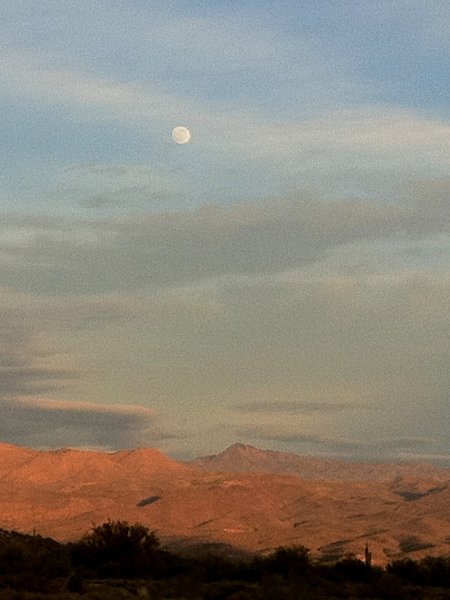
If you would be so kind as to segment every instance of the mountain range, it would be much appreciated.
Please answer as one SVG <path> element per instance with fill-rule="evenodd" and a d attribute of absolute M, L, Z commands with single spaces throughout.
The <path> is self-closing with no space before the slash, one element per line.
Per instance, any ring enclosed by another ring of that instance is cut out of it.
<path fill-rule="evenodd" d="M 333 560 L 352 555 L 361 556 L 366 542 L 370 546 L 375 562 L 381 564 L 393 559 L 406 556 L 416 559 L 426 555 L 450 555 L 450 470 L 429 464 L 408 463 L 390 464 L 335 461 L 259 449 L 243 444 L 235 444 L 221 453 L 187 462 L 176 461 L 154 448 L 102 452 L 68 449 L 42 451 L 0 443 L 0 528 L 39 533 L 63 541 L 78 539 L 93 526 L 110 519 L 142 523 L 154 531 L 167 547 L 183 549 L 223 547 L 229 550 L 267 553 L 282 545 L 300 544 L 308 547 L 319 560 Z"/>
<path fill-rule="evenodd" d="M 257 472 L 298 475 L 301 479 L 312 480 L 349 481 L 385 481 L 401 477 L 414 477 L 438 480 L 450 479 L 450 469 L 441 469 L 429 463 L 402 462 L 398 463 L 384 463 L 354 462 L 322 459 L 310 456 L 302 456 L 292 453 L 269 450 L 262 450 L 247 444 L 235 443 L 224 451 L 218 454 L 198 458 L 190 462 L 192 466 L 208 471 Z"/>

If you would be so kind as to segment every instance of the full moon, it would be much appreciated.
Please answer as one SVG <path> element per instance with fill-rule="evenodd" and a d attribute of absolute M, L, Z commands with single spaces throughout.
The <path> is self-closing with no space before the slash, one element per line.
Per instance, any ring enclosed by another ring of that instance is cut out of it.
<path fill-rule="evenodd" d="M 190 131 L 187 127 L 181 126 L 176 126 L 172 131 L 172 138 L 176 144 L 184 144 L 188 143 L 191 139 L 191 135 Z"/>

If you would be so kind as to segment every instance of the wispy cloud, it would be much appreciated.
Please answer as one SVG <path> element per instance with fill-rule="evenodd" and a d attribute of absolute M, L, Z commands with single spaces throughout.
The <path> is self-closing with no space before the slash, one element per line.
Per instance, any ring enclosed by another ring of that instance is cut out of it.
<path fill-rule="evenodd" d="M 331 413 L 357 409 L 357 410 L 370 408 L 370 406 L 353 402 L 340 403 L 324 402 L 290 401 L 279 401 L 275 398 L 269 401 L 263 402 L 259 401 L 235 404 L 231 408 L 240 412 L 253 413 L 297 413 L 301 414 L 318 413 Z"/>
<path fill-rule="evenodd" d="M 20 445 L 32 445 L 38 447 L 56 447 L 69 446 L 96 447 L 106 449 L 114 449 L 144 445 L 151 446 L 178 435 L 167 431 L 163 430 L 156 414 L 153 410 L 142 406 L 102 404 L 98 403 L 57 401 L 43 398 L 28 399 L 16 398 L 12 400 L 0 400 L 0 438 L 5 441 Z"/>
<path fill-rule="evenodd" d="M 41 393 L 47 393 L 72 384 L 79 374 L 76 369 L 71 368 L 66 360 L 53 351 L 51 343 L 40 328 L 31 326 L 17 319 L 3 307 L 4 313 L 0 321 L 0 398 L 13 398 L 19 395 L 33 395 Z"/>
<path fill-rule="evenodd" d="M 310 170 L 313 162 L 324 171 L 346 167 L 377 170 L 395 168 L 410 173 L 411 166 L 417 166 L 421 171 L 424 163 L 435 170 L 448 168 L 450 161 L 448 146 L 450 127 L 447 121 L 429 117 L 420 112 L 393 106 L 371 106 L 361 99 L 359 106 L 323 109 L 320 114 L 300 113 L 296 118 L 287 115 L 276 120 L 270 119 L 264 107 L 227 104 L 213 99 L 201 100 L 164 89 L 164 84 L 153 81 L 128 82 L 78 70 L 47 65 L 44 59 L 25 51 L 3 53 L 0 69 L 0 78 L 4 91 L 47 106 L 72 111 L 77 120 L 113 119 L 131 127 L 167 127 L 183 118 L 197 131 L 204 147 L 209 150 L 220 145 L 221 153 L 241 151 L 248 161 L 263 160 L 267 166 L 275 159 L 277 169 L 283 168 L 284 161 L 289 161 L 289 172 L 293 175 Z"/>
<path fill-rule="evenodd" d="M 310 435 L 322 432 L 322 442 L 303 441 L 319 451 L 359 452 L 358 443 L 369 431 L 380 453 L 381 440 L 440 437 L 444 455 L 448 404 L 448 328 L 450 205 L 450 164 L 446 50 L 448 46 L 448 5 L 445 1 L 394 3 L 319 3 L 306 13 L 301 2 L 282 7 L 246 3 L 235 10 L 214 2 L 203 8 L 184 3 L 74 3 L 67 0 L 43 0 L 37 4 L 18 0 L 1 7 L 0 101 L 3 117 L 0 243 L 0 399 L 57 425 L 73 418 L 81 439 L 112 441 L 95 433 L 97 419 L 106 418 L 109 431 L 135 430 L 158 435 L 152 415 L 96 413 L 90 428 L 86 417 L 91 408 L 44 406 L 41 396 L 63 400 L 85 399 L 103 406 L 126 401 L 171 411 L 181 423 L 194 422 L 209 431 L 219 419 L 268 425 L 287 423 Z M 171 143 L 170 130 L 181 122 L 192 129 L 192 143 L 182 148 Z M 42 425 L 34 440 L 47 436 Z M 33 397 L 42 403 L 24 408 Z"/>
<path fill-rule="evenodd" d="M 177 95 L 164 89 L 163 85 L 153 82 L 124 82 L 113 78 L 103 77 L 80 70 L 50 66 L 30 52 L 18 51 L 3 54 L 0 69 L 0 77 L 4 91 L 22 98 L 40 102 L 45 106 L 74 111 L 79 120 L 88 122 L 94 119 L 118 119 L 125 125 L 136 127 L 172 124 L 186 117 L 194 127 L 213 123 L 227 131 L 224 125 L 235 123 L 237 132 L 244 116 L 228 114 L 212 103 L 209 107 L 199 103 L 196 99 Z"/>
<path fill-rule="evenodd" d="M 3 254 L 14 259 L 0 266 L 3 284 L 36 293 L 100 293 L 123 289 L 134 290 L 150 285 L 173 285 L 228 275 L 275 273 L 303 266 L 323 258 L 327 252 L 346 244 L 408 237 L 417 239 L 450 230 L 450 210 L 444 199 L 446 186 L 433 196 L 398 205 L 352 200 L 327 203 L 316 197 L 300 196 L 288 200 L 236 205 L 232 207 L 206 206 L 193 212 L 149 214 L 91 224 L 89 228 L 82 222 L 69 236 L 55 226 L 56 230 L 35 234 L 29 221 L 30 234 L 27 239 L 9 240 L 1 244 Z"/>
<path fill-rule="evenodd" d="M 355 457 L 374 458 L 382 456 L 400 457 L 413 456 L 421 451 L 428 451 L 439 448 L 439 441 L 434 438 L 416 437 L 378 438 L 369 440 L 340 437 L 329 437 L 324 435 L 298 431 L 281 427 L 277 425 L 259 425 L 255 426 L 235 426 L 234 430 L 241 438 L 246 439 L 269 440 L 273 442 L 289 443 L 299 449 L 306 448 L 313 450 L 339 455 L 351 455 Z"/>

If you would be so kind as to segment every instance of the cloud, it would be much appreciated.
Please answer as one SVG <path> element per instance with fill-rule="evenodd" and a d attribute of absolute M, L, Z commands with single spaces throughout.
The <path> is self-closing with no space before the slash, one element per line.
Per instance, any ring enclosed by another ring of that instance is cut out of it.
<path fill-rule="evenodd" d="M 446 120 L 426 117 L 409 110 L 387 106 L 383 108 L 366 106 L 356 108 L 335 110 L 297 122 L 286 122 L 275 125 L 260 123 L 252 132 L 250 123 L 242 133 L 242 146 L 246 137 L 246 147 L 258 157 L 269 156 L 288 161 L 292 173 L 310 172 L 315 161 L 317 172 L 329 173 L 352 169 L 368 172 L 372 171 L 389 173 L 393 170 L 411 175 L 411 167 L 417 165 L 418 173 L 423 172 L 424 163 L 433 168 L 445 169 L 449 167 L 450 157 L 447 148 L 450 131 L 450 125 Z"/>
<path fill-rule="evenodd" d="M 171 368 L 171 363 L 161 360 L 154 351 L 138 348 L 146 338 L 146 327 L 154 329 L 149 339 L 156 338 L 167 320 L 181 324 L 187 314 L 190 325 L 217 309 L 199 294 L 197 300 L 183 290 L 176 290 L 171 297 L 148 298 L 130 295 L 69 297 L 57 298 L 22 294 L 3 288 L 0 292 L 0 402 L 5 414 L 4 427 L 0 432 L 0 440 L 5 437 L 12 443 L 40 446 L 81 445 L 155 445 L 171 450 L 176 440 L 185 439 L 193 433 L 185 428 L 195 417 L 186 418 L 173 404 L 173 392 L 167 395 L 164 385 L 178 387 L 178 382 L 163 377 L 161 386 L 161 369 Z M 101 416 L 113 408 L 124 399 L 137 403 L 133 414 L 138 412 L 138 402 L 142 403 L 143 409 L 135 418 L 121 417 L 119 424 L 115 426 L 116 417 Z M 149 414 L 146 407 L 149 403 L 158 405 L 158 414 L 146 430 L 144 426 Z M 44 404 L 42 395 L 61 399 L 59 403 Z M 70 400 L 90 398 L 90 405 Z M 107 428 L 105 437 L 97 431 L 98 427 Z M 183 387 L 183 379 L 179 375 L 179 386 Z M 117 330 L 122 340 L 118 344 Z M 159 410 L 166 416 L 160 418 Z M 90 425 L 88 415 L 93 415 Z"/>
<path fill-rule="evenodd" d="M 142 406 L 101 404 L 97 403 L 57 401 L 41 398 L 29 399 L 16 398 L 12 400 L 0 400 L 0 440 L 19 445 L 30 445 L 36 447 L 59 447 L 66 446 L 114 449 L 144 445 L 151 446 L 164 440 L 178 437 L 178 434 L 163 430 L 156 414 L 153 410 Z"/>
<path fill-rule="evenodd" d="M 299 196 L 289 200 L 234 205 L 226 208 L 210 205 L 191 212 L 149 214 L 88 224 L 82 221 L 74 225 L 71 234 L 56 225 L 54 231 L 33 232 L 33 224 L 28 222 L 28 235 L 19 230 L 19 240 L 10 239 L 0 244 L 3 254 L 11 259 L 0 265 L 0 275 L 4 284 L 26 292 L 53 294 L 103 293 L 118 290 L 136 290 L 150 285 L 170 286 L 228 275 L 252 275 L 284 271 L 323 259 L 327 253 L 346 244 L 404 238 L 418 239 L 450 231 L 450 207 L 444 201 L 447 183 L 425 200 L 418 189 L 416 201 L 400 204 L 387 204 L 358 200 L 327 202 L 315 197 Z"/>
<path fill-rule="evenodd" d="M 0 317 L 0 328 L 3 354 L 11 352 L 22 360 L 31 361 L 33 356 L 38 356 L 51 351 L 39 349 L 39 344 L 52 345 L 49 340 L 45 341 L 45 332 L 63 329 L 69 331 L 80 329 L 93 329 L 115 321 L 123 322 L 124 320 L 142 317 L 149 311 L 149 307 L 142 297 L 130 294 L 107 294 L 65 295 L 59 297 L 19 292 L 13 288 L 0 288 L 0 306 L 2 313 Z M 23 364 L 14 359 L 14 364 L 19 367 Z"/>
<path fill-rule="evenodd" d="M 62 107 L 68 103 L 75 108 L 84 107 L 89 110 L 79 117 L 84 120 L 96 117 L 96 110 L 101 109 L 113 118 L 130 119 L 143 117 L 147 120 L 153 119 L 159 120 L 170 118 L 183 112 L 183 104 L 181 100 L 149 86 L 118 82 L 108 78 L 85 74 L 81 71 L 73 70 L 46 65 L 34 54 L 25 51 L 3 52 L 0 77 L 5 86 L 4 89 L 23 97 L 41 101 L 50 105 Z"/>
<path fill-rule="evenodd" d="M 170 166 L 156 163 L 151 167 L 145 165 L 105 164 L 87 164 L 73 165 L 55 173 L 56 183 L 55 195 L 59 201 L 62 194 L 82 208 L 105 210 L 111 208 L 107 215 L 129 212 L 148 211 L 149 207 L 163 206 L 175 204 L 179 195 L 183 193 L 183 186 L 176 180 L 176 176 Z"/>
<path fill-rule="evenodd" d="M 295 401 L 279 401 L 275 400 L 263 402 L 251 402 L 235 404 L 231 408 L 239 412 L 258 413 L 274 413 L 272 412 L 305 414 L 314 413 L 331 413 L 345 410 L 366 409 L 371 407 L 351 402 L 342 403 Z"/>
<path fill-rule="evenodd" d="M 258 10 L 245 5 L 236 20 L 217 4 L 201 11 L 192 5 L 182 10 L 165 2 L 140 3 L 131 10 L 122 3 L 104 4 L 48 0 L 38 3 L 6 2 L 1 23 L 0 99 L 6 116 L 3 197 L 12 209 L 0 219 L 0 398 L 10 403 L 39 397 L 86 398 L 100 405 L 117 402 L 147 403 L 207 428 L 219 419 L 290 422 L 348 445 L 370 433 L 373 439 L 448 437 L 448 332 L 450 191 L 448 142 L 450 129 L 442 87 L 443 48 L 448 42 L 447 4 L 436 0 L 431 8 L 415 0 L 402 7 L 383 1 L 376 6 L 318 7 L 299 21 L 299 6 Z M 194 130 L 193 143 L 180 152 L 170 140 L 170 128 L 183 121 Z M 41 216 L 46 210 L 68 215 L 64 218 Z M 325 190 L 323 195 L 294 191 L 299 189 Z M 40 215 L 18 215 L 15 210 L 39 211 Z M 41 405 L 38 414 L 57 414 Z M 262 196 L 270 200 L 244 203 Z"/>
<path fill-rule="evenodd" d="M 416 264 L 405 267 L 402 257 L 389 261 L 409 244 L 395 236 L 392 247 L 370 245 L 365 239 L 332 248 L 319 259 L 288 270 L 217 276 L 217 269 L 211 269 L 209 278 L 193 280 L 191 273 L 165 286 L 145 279 L 146 271 L 140 271 L 139 290 L 127 290 L 118 253 L 115 258 L 117 289 L 107 293 L 87 293 L 74 295 L 71 284 L 50 294 L 1 288 L 0 292 L 3 356 L 15 367 L 16 387 L 8 392 L 15 397 L 42 394 L 63 398 L 85 398 L 102 403 L 126 401 L 152 405 L 177 419 L 207 427 L 220 420 L 283 421 L 286 415 L 304 431 L 305 419 L 311 426 L 311 432 L 321 431 L 328 439 L 359 440 L 362 430 L 375 439 L 428 438 L 434 435 L 445 441 L 448 385 L 448 302 L 450 278 L 446 264 L 435 270 Z M 141 230 L 142 240 L 154 253 L 157 235 L 144 237 L 149 227 L 130 219 L 129 252 L 133 253 L 134 227 Z M 76 245 L 77 228 L 69 239 L 69 260 L 86 251 L 83 241 Z M 228 218 L 231 227 L 243 221 L 240 211 L 218 211 L 220 219 Z M 59 233 L 60 251 L 53 249 L 49 256 L 55 262 L 64 257 L 64 235 Z M 105 250 L 95 237 L 91 242 L 92 259 Z M 253 207 L 257 225 L 263 213 L 263 204 Z M 173 220 L 183 230 L 185 223 L 183 213 Z M 113 223 L 125 238 L 125 221 Z M 86 273 L 91 268 L 86 258 L 79 265 Z M 51 381 L 51 391 L 38 386 Z M 23 248 L 26 237 L 14 242 Z M 48 369 L 48 380 L 43 379 L 42 369 Z M 253 212 L 244 214 L 249 225 Z M 154 218 L 164 226 L 164 216 Z M 67 381 L 68 370 L 76 375 Z M 107 230 L 107 221 L 98 226 Z M 27 221 L 35 236 L 34 224 Z M 273 410 L 262 410 L 273 403 Z M 418 238 L 410 236 L 413 246 Z"/>
<path fill-rule="evenodd" d="M 439 446 L 438 440 L 434 438 L 416 437 L 405 436 L 396 438 L 354 439 L 343 437 L 329 437 L 324 435 L 287 429 L 278 425 L 260 425 L 256 426 L 238 426 L 232 427 L 236 434 L 245 439 L 267 440 L 291 444 L 298 448 L 305 448 L 337 455 L 352 456 L 358 458 L 374 458 L 382 456 L 401 457 L 413 456 L 419 452 L 430 450 Z M 435 455 L 430 452 L 430 456 Z"/>
<path fill-rule="evenodd" d="M 395 204 L 348 200 L 330 202 L 307 196 L 227 207 L 207 206 L 192 212 L 145 214 L 130 218 L 74 221 L 9 214 L 2 222 L 0 279 L 6 287 L 0 288 L 0 355 L 3 366 L 3 399 L 43 396 L 65 399 L 88 398 L 94 403 L 148 403 L 183 423 L 196 422 L 199 428 L 210 427 L 219 420 L 266 421 L 290 419 L 303 431 L 310 424 L 310 433 L 323 432 L 323 444 L 304 441 L 314 452 L 389 453 L 385 447 L 358 449 L 356 442 L 368 432 L 373 440 L 439 437 L 445 450 L 448 383 L 448 303 L 450 275 L 442 255 L 435 265 L 436 247 L 443 253 L 449 225 L 448 182 L 411 186 Z M 424 268 L 422 255 L 404 257 L 408 248 L 421 248 L 431 255 Z"/>
<path fill-rule="evenodd" d="M 399 460 L 405 460 L 415 462 L 431 462 L 439 466 L 446 467 L 450 467 L 450 453 L 432 453 L 410 452 L 404 453 L 400 452 L 396 455 Z"/>
<path fill-rule="evenodd" d="M 54 399 L 60 394 L 78 396 L 85 380 L 96 368 L 83 366 L 74 353 L 65 351 L 61 344 L 56 344 L 51 334 L 61 330 L 66 338 L 70 332 L 87 329 L 91 334 L 103 323 L 123 318 L 123 309 L 126 304 L 128 319 L 133 312 L 132 304 L 105 298 L 99 299 L 89 297 L 52 302 L 45 298 L 35 298 L 2 289 L 0 295 L 0 440 L 19 445 L 29 445 L 37 447 L 56 447 L 67 446 L 111 449 L 148 445 L 166 446 L 170 441 L 189 437 L 189 432 L 178 427 L 167 427 L 159 413 L 144 405 L 61 400 Z"/>
<path fill-rule="evenodd" d="M 282 200 L 223 208 L 211 206 L 189 213 L 142 215 L 138 218 L 74 222 L 71 229 L 65 220 L 7 219 L 0 279 L 12 287 L 0 289 L 3 358 L 10 361 L 8 387 L 10 396 L 43 395 L 65 398 L 89 398 L 94 402 L 129 402 L 155 405 L 188 420 L 199 419 L 203 428 L 223 418 L 250 420 L 253 410 L 258 419 L 281 418 L 287 413 L 297 420 L 309 419 L 331 437 L 358 437 L 356 429 L 371 430 L 373 437 L 429 436 L 432 429 L 443 439 L 448 386 L 448 300 L 450 281 L 447 264 L 423 268 L 420 255 L 405 266 L 404 249 L 425 243 L 434 257 L 434 242 L 445 239 L 446 216 L 444 200 L 447 188 L 443 184 L 431 189 L 427 200 L 418 186 L 396 205 L 346 201 L 329 204 L 317 199 Z M 421 207 L 428 200 L 430 212 Z"/>
<path fill-rule="evenodd" d="M 151 185 L 135 185 L 133 186 L 126 186 L 120 187 L 110 192 L 98 193 L 91 197 L 80 201 L 80 206 L 84 208 L 97 209 L 103 209 L 118 206 L 122 207 L 126 206 L 129 208 L 140 203 L 144 200 L 149 201 L 154 195 L 160 202 L 163 198 L 163 194 L 154 194 L 153 189 Z"/>
<path fill-rule="evenodd" d="M 17 35 L 15 9 L 0 24 L 7 29 L 0 67 L 1 95 L 9 109 L 14 111 L 12 135 L 19 157 L 11 151 L 4 158 L 11 163 L 4 177 L 12 198 L 52 210 L 65 211 L 63 199 L 79 207 L 114 213 L 145 208 L 145 202 L 160 206 L 197 205 L 204 201 L 239 200 L 241 191 L 250 198 L 305 186 L 333 195 L 338 191 L 378 189 L 392 195 L 392 187 L 413 176 L 443 177 L 449 172 L 449 120 L 427 111 L 389 104 L 398 89 L 398 80 L 391 72 L 392 80 L 375 83 L 353 66 L 353 46 L 347 37 L 337 51 L 320 38 L 328 28 L 309 29 L 322 10 L 305 20 L 292 19 L 305 35 L 294 34 L 285 20 L 283 36 L 266 12 L 255 21 L 254 9 L 244 8 L 237 20 L 216 7 L 206 13 L 188 9 L 176 18 L 169 6 L 156 11 L 142 6 L 132 15 L 122 7 L 84 7 L 76 11 L 65 3 L 43 11 L 21 8 L 22 30 L 30 29 L 35 35 Z M 139 186 L 148 183 L 142 175 L 134 181 L 104 183 L 106 171 L 71 179 L 67 166 L 86 157 L 122 164 L 131 159 L 144 162 L 161 157 L 147 195 Z M 186 121 L 195 133 L 187 162 L 175 157 L 169 135 L 175 123 Z M 403 21 L 390 15 L 378 21 L 381 10 L 350 10 L 358 25 L 372 23 L 371 31 L 380 42 L 379 27 L 400 26 Z M 411 18 L 417 33 L 435 12 L 427 7 L 419 20 L 413 11 L 407 11 L 409 45 Z M 445 23 L 442 8 L 436 12 L 436 23 Z M 373 68 L 372 47 L 364 49 Z M 168 164 L 175 166 L 175 174 L 167 174 Z M 116 36 L 126 22 L 125 36 Z M 385 35 L 382 39 L 397 40 L 396 35 Z M 394 91 L 386 94 L 389 82 Z M 30 169 L 30 154 L 35 162 Z"/>
<path fill-rule="evenodd" d="M 38 102 L 50 109 L 68 111 L 85 125 L 95 121 L 114 120 L 132 131 L 145 129 L 149 135 L 168 130 L 176 122 L 186 120 L 201 139 L 205 160 L 212 150 L 230 158 L 239 153 L 240 160 L 262 165 L 273 173 L 281 169 L 292 177 L 310 173 L 334 175 L 356 168 L 365 173 L 385 171 L 426 173 L 448 172 L 450 158 L 447 151 L 450 126 L 448 122 L 413 110 L 385 104 L 370 105 L 366 97 L 368 84 L 359 87 L 345 74 L 336 77 L 336 68 L 330 68 L 326 58 L 303 48 L 308 57 L 300 73 L 296 72 L 294 89 L 297 96 L 304 87 L 303 79 L 308 80 L 308 93 L 300 113 L 282 114 L 275 120 L 263 102 L 257 102 L 254 93 L 252 105 L 247 105 L 243 97 L 224 102 L 204 94 L 174 92 L 164 80 L 162 68 L 160 79 L 129 81 L 124 77 L 99 75 L 82 67 L 57 66 L 44 55 L 25 50 L 4 51 L 0 67 L 0 79 L 3 91 L 33 103 Z M 273 67 L 269 78 L 278 84 L 280 79 L 280 68 L 285 65 L 285 73 L 292 71 L 292 47 L 271 50 Z M 229 31 L 222 22 L 218 28 L 225 31 L 226 46 L 242 63 L 242 53 L 230 42 Z M 340 104 L 336 89 L 351 91 L 352 102 Z M 167 24 L 168 29 L 191 31 L 191 23 Z M 259 46 L 267 47 L 267 38 L 255 41 L 255 54 L 260 54 Z M 195 43 L 189 48 L 203 56 L 209 54 Z M 208 38 L 223 54 L 224 46 L 216 38 Z M 213 69 L 221 68 L 224 59 L 221 54 L 220 64 L 211 62 Z M 322 74 L 315 83 L 313 91 L 311 80 L 318 72 Z M 208 27 L 199 20 L 195 23 L 206 32 Z M 178 41 L 193 39 L 191 33 L 188 37 L 181 35 Z M 170 51 L 173 55 L 173 38 L 170 36 Z"/>
<path fill-rule="evenodd" d="M 76 373 L 59 369 L 55 369 L 31 367 L 20 367 L 8 366 L 0 369 L 1 380 L 0 391 L 2 395 L 26 394 L 47 393 L 60 387 L 67 384 L 70 379 L 75 378 Z"/>
<path fill-rule="evenodd" d="M 70 385 L 78 377 L 79 373 L 65 362 L 52 347 L 50 342 L 38 327 L 29 327 L 18 319 L 15 319 L 13 314 L 4 310 L 0 322 L 0 398 L 13 398 L 18 395 L 31 395 L 50 392 Z"/>
<path fill-rule="evenodd" d="M 80 121 L 87 124 L 93 121 L 113 120 L 133 130 L 145 128 L 149 133 L 157 129 L 172 127 L 175 122 L 187 120 L 193 128 L 199 131 L 210 132 L 203 137 L 206 145 L 219 145 L 217 134 L 220 130 L 222 149 L 226 147 L 225 140 L 235 146 L 228 132 L 232 131 L 237 135 L 241 128 L 256 120 L 253 111 L 246 113 L 219 106 L 204 100 L 177 94 L 166 89 L 164 83 L 155 81 L 128 82 L 117 78 L 97 75 L 79 68 L 50 65 L 44 57 L 26 50 L 3 51 L 0 67 L 0 76 L 3 92 L 33 103 L 38 102 L 50 109 L 62 111 L 68 111 Z"/>

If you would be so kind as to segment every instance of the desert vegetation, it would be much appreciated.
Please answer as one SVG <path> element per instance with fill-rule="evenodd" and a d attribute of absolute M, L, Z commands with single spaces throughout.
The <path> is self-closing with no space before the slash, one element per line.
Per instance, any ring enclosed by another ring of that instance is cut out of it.
<path fill-rule="evenodd" d="M 151 600 L 286 600 L 346 599 L 441 600 L 450 598 L 450 557 L 427 557 L 418 561 L 407 559 L 393 561 L 384 568 L 371 566 L 353 557 L 327 564 L 318 563 L 311 558 L 309 550 L 303 546 L 281 547 L 267 557 L 258 555 L 247 558 L 232 558 L 209 552 L 196 556 L 184 556 L 163 549 L 154 533 L 144 526 L 123 521 L 109 521 L 93 528 L 79 541 L 65 544 L 40 536 L 0 530 L 0 600 L 35 600 L 43 598 L 68 599 L 81 597 L 94 600 L 113 600 L 139 598 Z"/>

